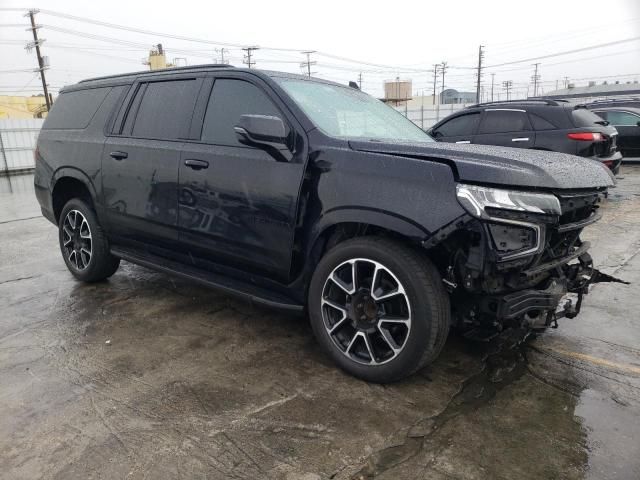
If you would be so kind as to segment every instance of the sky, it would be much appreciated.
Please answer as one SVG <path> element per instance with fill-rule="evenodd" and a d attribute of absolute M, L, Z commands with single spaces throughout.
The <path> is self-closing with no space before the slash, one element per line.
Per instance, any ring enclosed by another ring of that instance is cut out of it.
<path fill-rule="evenodd" d="M 178 2 L 57 0 L 42 1 L 0 0 L 0 94 L 38 94 L 41 89 L 35 54 L 24 49 L 32 37 L 23 14 L 30 8 L 40 8 L 36 17 L 44 55 L 49 57 L 50 67 L 45 76 L 54 94 L 63 86 L 89 77 L 147 69 L 142 63 L 153 44 L 162 43 L 170 60 L 189 65 L 215 62 L 225 47 L 224 57 L 233 65 L 243 66 L 243 46 L 259 45 L 254 55 L 257 68 L 302 73 L 301 63 L 307 58 L 301 51 L 311 51 L 312 75 L 344 83 L 362 76 L 362 90 L 377 96 L 383 95 L 383 82 L 398 77 L 412 80 L 414 95 L 433 91 L 433 64 L 447 62 L 444 86 L 465 91 L 475 91 L 479 44 L 484 46 L 482 86 L 488 92 L 493 78 L 496 93 L 504 92 L 502 82 L 512 80 L 512 98 L 532 93 L 533 63 L 539 63 L 540 93 L 549 92 L 568 81 L 578 86 L 594 81 L 640 81 L 640 0 L 603 0 L 514 2 L 493 0 L 433 2 L 406 0 L 402 2 L 319 1 L 315 2 L 286 0 L 209 2 L 184 0 Z M 69 18 L 69 15 L 131 28 L 201 40 L 197 42 L 107 27 Z M 580 49 L 586 50 L 558 56 L 550 55 Z M 589 47 L 620 41 L 624 42 L 594 48 Z M 443 89 L 440 74 L 436 88 Z"/>

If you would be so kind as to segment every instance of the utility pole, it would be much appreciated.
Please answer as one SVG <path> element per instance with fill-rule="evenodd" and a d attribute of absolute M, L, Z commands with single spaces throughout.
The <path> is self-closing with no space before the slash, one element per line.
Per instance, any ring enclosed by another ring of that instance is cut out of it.
<path fill-rule="evenodd" d="M 513 84 L 513 81 L 511 80 L 506 80 L 508 81 L 503 81 L 502 84 L 504 88 L 506 91 L 506 98 L 508 102 L 510 98 L 510 90 Z"/>
<path fill-rule="evenodd" d="M 564 79 L 564 88 L 567 89 L 569 84 L 569 77 L 565 76 Z"/>
<path fill-rule="evenodd" d="M 440 103 L 444 102 L 443 101 L 443 95 L 445 88 L 445 75 L 447 68 L 447 62 L 443 61 L 441 64 L 442 83 L 441 88 L 441 94 Z"/>
<path fill-rule="evenodd" d="M 225 60 L 225 52 L 229 52 L 229 50 L 223 47 L 224 48 L 219 49 L 215 49 L 216 53 L 220 53 L 220 58 L 219 60 L 215 59 L 221 64 L 227 64 L 230 62 L 227 60 Z"/>
<path fill-rule="evenodd" d="M 435 105 L 436 94 L 437 82 L 437 77 L 440 64 L 434 64 L 433 66 L 434 68 L 433 73 L 434 71 L 433 86 L 433 105 Z"/>
<path fill-rule="evenodd" d="M 38 38 L 37 30 L 41 27 L 35 25 L 35 15 L 40 11 L 32 9 L 24 16 L 29 16 L 31 25 L 30 31 L 32 31 L 34 42 L 31 44 L 27 45 L 27 50 L 31 49 L 32 44 L 35 48 L 38 64 L 38 70 L 41 77 L 47 110 L 47 112 L 51 109 L 51 100 L 49 96 L 48 88 L 44 72 L 48 68 L 41 54 L 40 47 L 40 41 Z"/>
<path fill-rule="evenodd" d="M 259 46 L 249 46 L 241 49 L 246 52 L 243 61 L 248 67 L 249 69 L 253 67 L 252 66 L 256 64 L 256 62 L 252 60 L 252 53 L 257 50 L 259 50 Z"/>
<path fill-rule="evenodd" d="M 494 85 L 495 73 L 491 73 L 491 78 L 492 76 L 491 83 L 491 102 L 495 101 L 494 100 Z"/>
<path fill-rule="evenodd" d="M 480 104 L 480 88 L 482 72 L 482 62 L 484 55 L 483 48 L 485 48 L 481 45 L 479 46 L 478 55 L 477 80 L 476 98 L 476 102 Z"/>
<path fill-rule="evenodd" d="M 534 74 L 531 78 L 532 78 L 533 84 L 533 96 L 537 98 L 538 87 L 538 83 L 540 79 L 540 75 L 538 75 L 538 68 L 540 64 L 541 63 L 536 63 L 532 65 L 535 67 Z"/>
<path fill-rule="evenodd" d="M 363 78 L 362 73 L 361 71 L 358 76 L 358 82 L 359 88 L 362 92 L 362 82 Z"/>
<path fill-rule="evenodd" d="M 306 67 L 308 77 L 311 77 L 311 66 L 317 63 L 316 61 L 311 61 L 310 59 L 310 55 L 316 52 L 314 51 L 304 51 L 300 53 L 303 53 L 307 58 L 306 62 L 302 62 L 301 65 L 302 69 Z"/>

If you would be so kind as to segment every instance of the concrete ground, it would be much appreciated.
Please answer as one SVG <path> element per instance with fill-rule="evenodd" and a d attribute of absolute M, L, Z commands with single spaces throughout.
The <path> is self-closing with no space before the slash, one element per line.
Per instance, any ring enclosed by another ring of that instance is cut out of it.
<path fill-rule="evenodd" d="M 640 315 L 640 166 L 625 166 L 616 189 L 603 208 L 606 217 L 584 235 L 592 242 L 595 261 L 603 270 L 633 282 L 631 286 L 601 283 L 586 297 L 582 315 L 517 347 L 515 332 L 489 345 L 471 343 L 451 334 L 442 356 L 435 363 L 404 382 L 385 386 L 368 384 L 340 372 L 320 351 L 305 320 L 249 305 L 223 294 L 127 263 L 107 282 L 90 285 L 77 283 L 67 271 L 58 251 L 56 229 L 39 215 L 28 177 L 0 178 L 0 274 L 0 477 L 13 479 L 52 478 L 69 480 L 93 478 L 334 479 L 365 478 L 394 479 L 640 479 Z"/>

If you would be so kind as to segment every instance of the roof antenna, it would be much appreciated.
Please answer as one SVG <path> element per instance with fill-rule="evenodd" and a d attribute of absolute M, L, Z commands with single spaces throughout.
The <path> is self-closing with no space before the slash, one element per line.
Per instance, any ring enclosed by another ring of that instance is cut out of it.
<path fill-rule="evenodd" d="M 354 81 L 349 81 L 349 87 L 356 89 L 360 89 L 358 84 Z"/>

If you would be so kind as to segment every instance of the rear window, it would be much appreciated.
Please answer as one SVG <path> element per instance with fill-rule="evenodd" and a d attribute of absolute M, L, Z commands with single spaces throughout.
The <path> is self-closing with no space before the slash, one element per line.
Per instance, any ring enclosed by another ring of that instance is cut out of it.
<path fill-rule="evenodd" d="M 534 130 L 551 130 L 559 128 L 548 120 L 541 117 L 535 114 L 529 113 L 529 116 L 533 126 Z"/>
<path fill-rule="evenodd" d="M 595 125 L 602 125 L 603 119 L 591 111 L 584 108 L 580 108 L 572 110 L 572 116 L 575 127 L 592 127 Z"/>
<path fill-rule="evenodd" d="M 509 110 L 485 110 L 485 115 L 482 121 L 479 132 L 480 134 L 497 133 L 516 132 L 530 130 L 531 128 L 525 112 L 523 111 Z"/>
<path fill-rule="evenodd" d="M 86 128 L 111 89 L 112 87 L 101 88 L 73 91 L 61 94 L 54 104 L 43 125 L 42 129 L 82 129 Z"/>
<path fill-rule="evenodd" d="M 186 137 L 192 116 L 195 101 L 198 91 L 198 82 L 194 79 L 185 80 L 167 81 L 148 83 L 136 115 L 132 133 L 133 137 L 165 139 L 172 140 Z M 137 93 L 140 95 L 142 89 Z"/>

